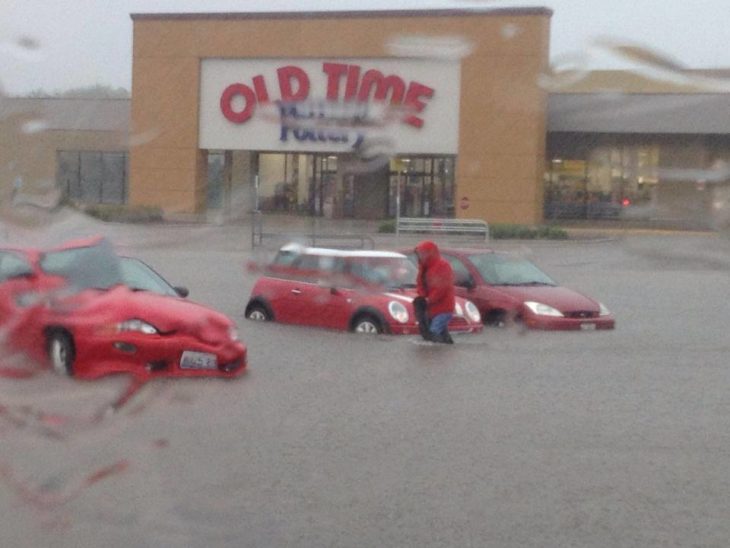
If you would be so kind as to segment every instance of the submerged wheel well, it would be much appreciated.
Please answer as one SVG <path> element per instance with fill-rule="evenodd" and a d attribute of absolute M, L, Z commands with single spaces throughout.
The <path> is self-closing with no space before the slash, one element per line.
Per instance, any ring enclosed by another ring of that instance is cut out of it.
<path fill-rule="evenodd" d="M 521 316 L 518 310 L 509 310 L 502 308 L 493 308 L 482 314 L 482 320 L 484 325 L 494 327 L 504 327 L 521 321 Z"/>
<path fill-rule="evenodd" d="M 252 308 L 257 307 L 257 306 L 263 308 L 267 313 L 270 319 L 274 320 L 274 315 L 270 305 L 263 297 L 253 297 L 248 303 L 245 310 L 245 316 L 247 317 Z"/>
<path fill-rule="evenodd" d="M 352 316 L 349 323 L 348 330 L 353 331 L 358 321 L 365 317 L 370 317 L 377 321 L 380 327 L 384 333 L 389 333 L 389 326 L 385 319 L 379 311 L 373 308 L 368 307 L 364 307 L 355 311 Z"/>

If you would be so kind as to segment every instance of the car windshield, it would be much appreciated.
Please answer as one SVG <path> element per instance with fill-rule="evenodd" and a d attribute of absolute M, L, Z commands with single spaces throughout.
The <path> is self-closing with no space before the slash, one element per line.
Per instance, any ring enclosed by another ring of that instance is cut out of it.
<path fill-rule="evenodd" d="M 171 296 L 179 296 L 175 289 L 161 276 L 150 267 L 143 262 L 137 259 L 129 257 L 120 257 L 120 266 L 124 283 L 130 288 L 137 291 L 148 291 L 162 295 Z"/>
<path fill-rule="evenodd" d="M 405 257 L 356 257 L 348 260 L 348 272 L 354 277 L 367 283 L 392 288 L 402 288 L 415 287 L 417 271 L 413 264 Z"/>
<path fill-rule="evenodd" d="M 111 244 L 108 240 L 101 240 L 98 244 L 90 246 L 69 248 L 45 253 L 40 260 L 40 267 L 46 273 L 60 276 L 66 279 L 69 285 L 75 289 L 108 289 L 116 285 L 124 283 L 119 259 L 115 253 Z"/>
<path fill-rule="evenodd" d="M 495 253 L 475 254 L 469 257 L 485 281 L 492 285 L 546 285 L 553 286 L 557 284 L 534 264 L 523 258 Z"/>

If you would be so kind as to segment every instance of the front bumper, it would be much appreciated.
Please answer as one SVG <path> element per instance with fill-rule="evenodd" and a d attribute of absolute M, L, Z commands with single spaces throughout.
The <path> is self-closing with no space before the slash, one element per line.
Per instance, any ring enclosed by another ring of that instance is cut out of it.
<path fill-rule="evenodd" d="M 77 355 L 74 366 L 75 376 L 91 379 L 114 373 L 128 373 L 142 379 L 161 377 L 234 377 L 243 373 L 247 366 L 247 349 L 240 341 L 227 340 L 219 343 L 204 342 L 192 336 L 182 335 L 145 335 L 137 333 L 120 333 L 108 336 L 82 337 L 75 337 Z M 181 359 L 184 351 L 191 351 L 216 357 L 214 367 L 198 368 L 181 368 Z"/>
<path fill-rule="evenodd" d="M 589 318 L 573 318 L 530 315 L 523 317 L 524 326 L 531 329 L 550 330 L 577 331 L 582 330 L 586 331 L 593 330 L 609 330 L 615 328 L 615 318 L 612 316 L 604 316 Z"/>

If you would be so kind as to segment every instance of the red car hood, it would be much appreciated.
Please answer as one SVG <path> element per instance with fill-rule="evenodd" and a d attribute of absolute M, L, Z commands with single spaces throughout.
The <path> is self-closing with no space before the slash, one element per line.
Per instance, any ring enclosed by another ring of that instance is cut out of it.
<path fill-rule="evenodd" d="M 599 311 L 599 305 L 596 301 L 568 288 L 560 286 L 539 286 L 492 286 L 492 288 L 520 302 L 533 301 L 548 305 L 562 312 L 584 310 L 589 311 Z"/>
<path fill-rule="evenodd" d="M 206 334 L 206 330 L 213 334 L 229 328 L 234 323 L 223 314 L 207 307 L 181 298 L 161 295 L 145 291 L 133 291 L 124 286 L 118 286 L 107 291 L 87 290 L 63 300 L 59 304 L 59 311 L 84 315 L 103 322 L 117 322 L 133 319 L 141 319 L 153 325 L 162 333 L 180 332 L 197 333 L 202 339 L 211 339 Z"/>
<path fill-rule="evenodd" d="M 382 291 L 382 295 L 391 299 L 401 300 L 402 301 L 412 303 L 414 299 L 418 296 L 417 289 L 408 288 L 401 290 L 386 290 Z M 463 305 L 467 299 L 462 297 L 456 296 L 455 301 Z"/>

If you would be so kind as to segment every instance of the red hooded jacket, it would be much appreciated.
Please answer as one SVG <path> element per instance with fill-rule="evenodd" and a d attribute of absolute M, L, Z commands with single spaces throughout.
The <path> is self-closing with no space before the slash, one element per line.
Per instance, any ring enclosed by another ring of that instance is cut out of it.
<path fill-rule="evenodd" d="M 419 267 L 417 281 L 417 289 L 418 295 L 427 299 L 427 308 L 428 316 L 432 318 L 440 313 L 453 313 L 455 305 L 454 280 L 453 271 L 448 261 L 442 258 L 436 244 L 431 241 L 422 241 L 415 248 L 418 259 Z"/>

